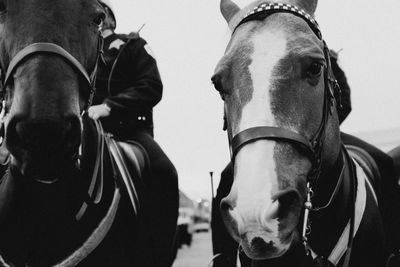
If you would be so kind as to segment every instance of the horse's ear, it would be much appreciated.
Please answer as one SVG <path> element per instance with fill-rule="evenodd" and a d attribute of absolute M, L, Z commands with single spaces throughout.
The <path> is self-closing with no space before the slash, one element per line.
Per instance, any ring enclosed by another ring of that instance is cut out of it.
<path fill-rule="evenodd" d="M 220 9 L 222 14 L 227 22 L 228 24 L 230 21 L 234 16 L 236 14 L 240 11 L 240 8 L 231 0 L 221 0 L 220 5 Z"/>
<path fill-rule="evenodd" d="M 318 2 L 318 0 L 297 0 L 299 6 L 300 6 L 309 13 L 312 14 L 314 14 L 316 10 Z"/>

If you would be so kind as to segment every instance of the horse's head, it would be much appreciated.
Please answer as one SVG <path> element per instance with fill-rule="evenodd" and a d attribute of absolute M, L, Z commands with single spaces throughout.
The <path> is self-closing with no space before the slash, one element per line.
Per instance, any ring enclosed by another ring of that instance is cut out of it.
<path fill-rule="evenodd" d="M 6 112 L 5 125 L 5 140 L 7 147 L 11 154 L 11 167 L 27 177 L 32 177 L 45 182 L 53 181 L 75 162 L 81 140 L 81 126 L 80 115 L 87 105 L 91 90 L 89 74 L 94 70 L 98 53 L 99 31 L 104 15 L 104 9 L 97 0 L 68 1 L 62 0 L 0 0 L 0 60 L 3 77 L 6 104 L 4 108 Z"/>
<path fill-rule="evenodd" d="M 270 6 L 274 2 L 259 1 L 242 10 L 230 0 L 221 0 L 221 10 L 233 33 L 224 56 L 219 62 L 212 80 L 224 100 L 228 134 L 231 140 L 234 168 L 234 182 L 230 193 L 221 203 L 222 216 L 230 233 L 240 244 L 246 254 L 253 259 L 265 259 L 278 257 L 284 254 L 298 238 L 298 228 L 304 201 L 307 194 L 307 182 L 336 159 L 340 149 L 338 121 L 329 80 L 329 59 L 326 48 L 312 19 L 317 4 L 317 0 L 284 0 L 283 3 L 303 9 L 304 15 L 293 12 L 287 7 L 272 11 L 263 8 L 279 8 Z M 254 15 L 246 16 L 257 7 Z"/>

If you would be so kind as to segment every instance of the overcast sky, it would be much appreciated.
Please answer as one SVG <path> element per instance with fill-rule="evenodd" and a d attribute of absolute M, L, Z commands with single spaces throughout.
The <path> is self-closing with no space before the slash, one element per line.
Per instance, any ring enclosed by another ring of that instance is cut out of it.
<path fill-rule="evenodd" d="M 229 30 L 219 11 L 219 0 L 113 0 L 117 18 L 117 32 L 124 33 L 138 30 L 142 24 L 146 24 L 141 33 L 151 46 L 156 57 L 164 85 L 164 94 L 162 102 L 155 107 L 155 137 L 178 169 L 180 188 L 192 197 L 211 197 L 211 191 L 209 171 L 214 171 L 214 183 L 216 188 L 219 181 L 219 174 L 229 160 L 228 146 L 225 134 L 222 130 L 222 102 L 211 84 L 210 79 L 216 64 L 222 55 L 229 38 Z M 400 8 L 400 0 L 367 1 L 363 0 L 326 0 L 320 2 L 316 15 L 324 37 L 331 49 L 340 50 L 340 64 L 346 73 L 352 91 L 353 111 L 343 126 L 343 130 L 352 133 L 395 128 L 400 128 L 400 90 L 399 86 L 400 70 L 400 17 L 397 13 Z M 241 0 L 236 2 L 240 6 L 246 5 L 252 1 Z"/>

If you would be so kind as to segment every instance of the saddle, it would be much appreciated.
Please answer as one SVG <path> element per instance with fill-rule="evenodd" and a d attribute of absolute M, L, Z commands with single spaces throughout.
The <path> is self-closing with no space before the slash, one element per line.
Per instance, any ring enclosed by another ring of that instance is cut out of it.
<path fill-rule="evenodd" d="M 144 173 L 149 165 L 149 161 L 147 153 L 141 144 L 131 140 L 125 141 L 121 141 L 117 139 L 110 133 L 105 132 L 100 121 L 93 120 L 97 133 L 97 148 L 95 165 L 93 171 L 92 181 L 88 193 L 90 199 L 94 200 L 94 203 L 99 202 L 102 194 L 103 180 L 104 156 L 109 156 L 113 176 L 118 186 L 122 188 L 128 195 L 135 214 L 137 215 L 140 206 L 139 195 L 136 188 L 143 185 L 143 181 L 142 177 Z M 77 217 L 81 217 L 84 212 Z"/>
<path fill-rule="evenodd" d="M 352 157 L 362 168 L 366 174 L 368 179 L 372 186 L 374 190 L 373 194 L 375 195 L 375 199 L 378 199 L 376 195 L 380 195 L 382 192 L 381 182 L 385 182 L 381 179 L 383 178 L 380 172 L 378 165 L 374 159 L 367 151 L 362 148 L 356 146 L 350 145 L 345 145 L 346 149 L 348 150 Z M 400 250 L 395 251 L 391 251 L 387 263 L 386 267 L 394 267 L 400 266 Z M 399 244 L 396 245 L 399 246 Z"/>
<path fill-rule="evenodd" d="M 138 184 L 143 184 L 143 173 L 145 173 L 149 165 L 149 161 L 147 153 L 143 146 L 136 142 L 131 140 L 123 141 L 117 141 L 111 134 L 105 134 L 105 139 L 110 155 L 114 171 L 118 169 L 119 176 L 123 182 L 124 188 L 129 196 L 133 208 L 136 215 L 140 207 L 139 195 L 136 189 Z"/>

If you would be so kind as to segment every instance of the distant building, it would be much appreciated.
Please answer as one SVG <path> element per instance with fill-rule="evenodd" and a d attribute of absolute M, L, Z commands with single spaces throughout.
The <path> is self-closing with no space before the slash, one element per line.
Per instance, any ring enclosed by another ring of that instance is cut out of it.
<path fill-rule="evenodd" d="M 179 191 L 179 207 L 194 208 L 195 206 L 195 202 L 191 199 L 183 192 L 180 189 Z"/>

